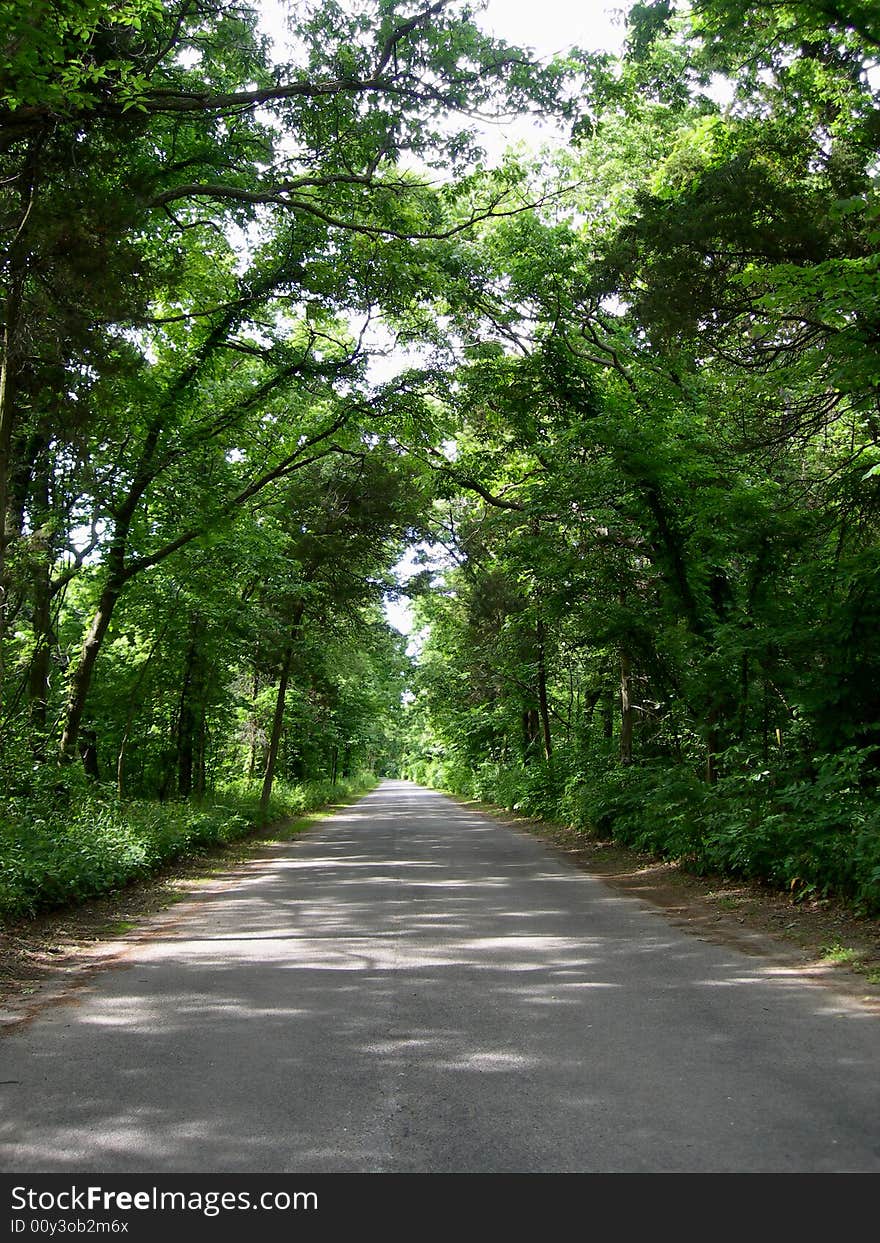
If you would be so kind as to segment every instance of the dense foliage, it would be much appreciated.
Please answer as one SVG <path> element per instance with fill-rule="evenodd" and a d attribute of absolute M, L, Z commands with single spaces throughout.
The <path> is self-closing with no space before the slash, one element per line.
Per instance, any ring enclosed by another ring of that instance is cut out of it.
<path fill-rule="evenodd" d="M 260 819 L 272 815 L 274 780 L 331 783 L 393 763 L 405 666 L 402 637 L 385 623 L 381 600 L 406 541 L 419 535 L 426 505 L 423 471 L 401 451 L 400 438 L 428 445 L 437 432 L 420 401 L 416 420 L 405 380 L 376 381 L 369 359 L 426 324 L 435 290 L 456 263 L 455 238 L 476 219 L 516 208 L 517 186 L 487 174 L 477 194 L 462 171 L 476 158 L 469 112 L 542 106 L 556 97 L 558 73 L 483 35 L 460 4 L 293 5 L 290 43 L 273 49 L 252 7 L 229 0 L 11 3 L 0 6 L 0 229 L 2 233 L 2 340 L 0 344 L 0 768 L 8 797 L 3 817 L 9 883 L 15 892 L 24 854 L 52 893 L 67 893 L 54 843 L 61 834 L 92 858 L 90 823 L 127 823 L 120 799 L 221 801 L 240 779 L 257 785 Z M 72 795 L 63 768 L 81 761 L 93 787 Z M 432 164 L 463 173 L 459 181 L 431 184 Z M 181 802 L 176 816 L 185 839 L 192 815 Z M 137 846 L 137 858 L 161 858 L 163 849 Z"/>
<path fill-rule="evenodd" d="M 563 818 L 698 866 L 762 878 L 800 895 L 834 894 L 880 910 L 880 823 L 877 794 L 880 711 L 878 532 L 880 513 L 880 231 L 877 30 L 870 6 L 707 2 L 690 7 L 657 3 L 632 9 L 628 59 L 594 76 L 577 142 L 555 164 L 579 186 L 564 204 L 481 230 L 479 303 L 464 326 L 469 356 L 457 376 L 458 452 L 443 470 L 450 487 L 441 523 L 455 563 L 420 614 L 424 629 L 408 771 L 418 778 L 543 816 Z"/>
<path fill-rule="evenodd" d="M 479 11 L 458 0 L 373 0 L 289 4 L 290 44 L 273 48 L 252 7 L 229 0 L 9 3 L 0 3 L 0 514 L 0 690 L 3 884 L 15 911 L 119 883 L 206 833 L 222 836 L 278 812 L 277 785 L 327 789 L 362 772 L 396 772 L 611 834 L 657 853 L 879 908 L 880 498 L 880 33 L 871 3 L 729 0 L 633 4 L 623 56 L 576 50 L 548 65 L 481 32 Z M 476 117 L 533 110 L 567 125 L 568 144 L 539 156 L 515 151 L 492 167 L 481 151 Z M 411 578 L 421 632 L 415 666 L 381 609 L 404 549 L 445 549 L 447 569 Z"/>

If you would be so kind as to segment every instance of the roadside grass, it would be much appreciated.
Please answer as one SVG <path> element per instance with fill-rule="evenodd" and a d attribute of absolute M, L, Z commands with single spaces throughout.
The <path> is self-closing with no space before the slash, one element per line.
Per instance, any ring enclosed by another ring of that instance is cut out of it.
<path fill-rule="evenodd" d="M 411 764 L 408 776 L 432 787 L 600 837 L 672 862 L 695 875 L 716 875 L 766 884 L 802 903 L 831 900 L 867 917 L 880 917 L 880 788 L 876 778 L 873 749 L 849 747 L 839 754 L 814 755 L 809 776 L 795 766 L 772 772 L 756 766 L 757 758 L 726 752 L 728 770 L 708 785 L 694 765 L 653 760 L 622 767 L 607 753 L 589 762 L 563 750 L 550 761 L 512 764 L 486 760 L 475 768 L 454 757 Z"/>
<path fill-rule="evenodd" d="M 351 782 L 337 784 L 335 794 L 314 810 L 278 820 L 269 826 L 255 827 L 241 839 L 210 844 L 167 861 L 152 872 L 107 892 L 28 915 L 2 921 L 0 936 L 0 1027 L 4 1011 L 14 1015 L 17 1007 L 56 987 L 60 978 L 66 983 L 101 959 L 104 947 L 135 932 L 150 917 L 191 899 L 229 872 L 245 865 L 264 848 L 293 839 L 358 799 L 377 783 L 369 774 Z"/>
<path fill-rule="evenodd" d="M 880 970 L 866 962 L 866 956 L 862 950 L 844 945 L 838 941 L 822 947 L 821 956 L 823 961 L 830 964 L 849 967 L 852 971 L 862 974 L 868 983 L 875 986 L 880 984 Z"/>
<path fill-rule="evenodd" d="M 248 849 L 228 849 L 255 836 L 267 841 L 267 828 L 275 840 L 283 840 L 304 829 L 316 813 L 365 793 L 377 783 L 371 774 L 362 773 L 336 782 L 278 783 L 269 811 L 268 826 L 260 826 L 258 783 L 232 782 L 202 802 L 174 801 L 119 800 L 112 788 L 72 782 L 64 787 L 56 786 L 48 798 L 45 791 L 7 799 L 0 807 L 0 922 L 16 921 L 120 890 L 132 883 L 150 877 L 175 860 L 202 856 L 222 847 L 222 867 L 247 857 Z"/>
<path fill-rule="evenodd" d="M 839 943 L 835 943 L 823 947 L 821 953 L 822 959 L 830 964 L 849 965 L 857 968 L 862 956 L 858 950 L 847 947 Z"/>

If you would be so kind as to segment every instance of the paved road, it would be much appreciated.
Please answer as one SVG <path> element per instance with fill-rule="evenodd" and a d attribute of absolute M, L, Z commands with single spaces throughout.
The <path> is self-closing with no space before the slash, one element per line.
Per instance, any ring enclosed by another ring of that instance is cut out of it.
<path fill-rule="evenodd" d="M 815 985 L 776 978 L 756 959 L 683 933 L 639 899 L 617 895 L 531 839 L 406 782 L 389 782 L 300 839 L 274 847 L 215 890 L 168 912 L 132 941 L 116 966 L 95 973 L 65 1004 L 45 1007 L 29 1025 L 0 1035 L 0 1171 L 205 1172 L 880 1171 L 880 1018 Z"/>

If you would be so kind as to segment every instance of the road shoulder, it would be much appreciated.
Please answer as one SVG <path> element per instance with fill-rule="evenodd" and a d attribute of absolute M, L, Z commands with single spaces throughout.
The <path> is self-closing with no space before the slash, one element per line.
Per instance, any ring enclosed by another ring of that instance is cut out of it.
<path fill-rule="evenodd" d="M 678 865 L 632 850 L 612 841 L 591 838 L 567 826 L 547 823 L 475 801 L 455 798 L 459 804 L 476 810 L 513 829 L 539 838 L 571 864 L 599 878 L 618 891 L 642 899 L 664 913 L 674 925 L 705 940 L 763 958 L 770 973 L 795 975 L 835 990 L 880 1014 L 880 920 L 859 916 L 836 902 L 823 899 L 797 901 L 787 894 L 753 882 L 716 875 L 694 876 Z"/>

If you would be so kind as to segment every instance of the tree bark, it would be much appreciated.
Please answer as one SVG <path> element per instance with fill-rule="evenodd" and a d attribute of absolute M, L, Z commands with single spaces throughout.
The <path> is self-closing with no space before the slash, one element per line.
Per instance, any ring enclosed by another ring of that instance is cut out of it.
<path fill-rule="evenodd" d="M 2 654 L 8 619 L 9 595 L 8 550 L 10 535 L 8 516 L 12 486 L 15 415 L 15 385 L 17 369 L 18 339 L 21 322 L 28 257 L 28 225 L 37 193 L 37 170 L 39 154 L 43 139 L 39 136 L 31 141 L 21 170 L 19 194 L 22 214 L 9 253 L 7 285 L 8 291 L 0 331 L 0 705 L 3 699 L 5 673 Z"/>
<path fill-rule="evenodd" d="M 272 727 L 269 740 L 266 765 L 259 807 L 259 823 L 264 826 L 267 821 L 276 765 L 283 729 L 283 723 L 286 695 L 293 655 L 293 641 L 291 640 L 285 651 L 281 668 Z"/>
<path fill-rule="evenodd" d="M 632 747 L 633 737 L 634 715 L 631 696 L 631 683 L 632 673 L 631 662 L 628 650 L 623 645 L 620 652 L 620 699 L 621 723 L 619 745 L 619 757 L 622 765 L 631 765 L 633 757 Z"/>
<path fill-rule="evenodd" d="M 544 755 L 548 763 L 552 757 L 552 740 L 547 689 L 547 682 L 545 648 L 545 633 L 543 620 L 539 620 L 537 624 L 538 690 L 539 708 L 541 721 Z"/>
<path fill-rule="evenodd" d="M 527 708 L 522 713 L 524 757 L 526 763 L 533 760 L 538 750 L 540 730 L 539 712 L 533 708 Z"/>
<path fill-rule="evenodd" d="M 259 819 L 261 826 L 266 823 L 277 761 L 283 729 L 283 722 L 287 688 L 291 670 L 296 639 L 299 631 L 305 607 L 304 601 L 299 601 L 295 607 L 293 621 L 288 642 L 283 655 L 272 728 L 269 741 L 266 766 L 262 788 L 259 809 Z"/>
<path fill-rule="evenodd" d="M 72 762 L 76 757 L 78 740 L 95 665 L 102 643 L 110 624 L 124 582 L 111 574 L 106 583 L 81 651 L 80 657 L 71 675 L 64 725 L 59 749 L 62 762 Z"/>
<path fill-rule="evenodd" d="M 204 784 L 198 771 L 202 766 L 199 762 L 199 753 L 203 751 L 199 736 L 203 729 L 204 713 L 204 668 L 201 643 L 204 628 L 200 618 L 194 615 L 190 625 L 190 639 L 185 658 L 177 727 L 177 752 L 178 794 L 182 797 L 187 797 L 193 792 L 195 775 L 195 786 Z"/>

